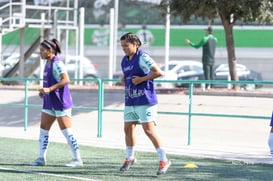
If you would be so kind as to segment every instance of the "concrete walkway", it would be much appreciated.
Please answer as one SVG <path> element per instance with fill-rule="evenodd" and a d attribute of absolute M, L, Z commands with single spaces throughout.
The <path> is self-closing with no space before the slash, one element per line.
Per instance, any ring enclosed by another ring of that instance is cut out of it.
<path fill-rule="evenodd" d="M 159 114 L 158 121 L 158 131 L 168 153 L 191 156 L 216 158 L 242 161 L 248 163 L 272 163 L 267 144 L 267 139 L 269 132 L 269 120 L 265 119 L 232 118 L 222 117 L 192 116 L 191 125 L 191 134 L 189 139 L 188 134 L 188 116 L 181 115 Z M 99 147 L 120 148 L 125 149 L 123 129 L 123 117 L 122 112 L 103 112 L 103 119 L 102 138 L 97 138 L 97 111 L 77 111 L 73 116 L 73 124 L 75 133 L 80 144 Z M 208 95 L 193 95 L 193 112 L 204 113 L 231 114 L 266 116 L 271 116 L 272 110 L 272 98 L 259 97 L 226 96 Z M 0 119 L 0 137 L 7 137 L 29 139 L 37 140 L 39 133 L 39 123 L 40 109 L 31 109 L 29 115 L 29 124 L 27 130 L 23 130 L 23 108 L 1 107 L 2 115 Z M 173 94 L 159 94 L 159 111 L 170 112 L 188 112 L 188 95 L 181 93 Z M 24 94 L 24 90 L 10 90 L 0 89 L 0 104 L 7 103 L 22 103 Z M 105 104 L 106 108 L 117 109 L 123 110 L 122 95 L 120 92 L 111 92 L 105 96 Z M 137 150 L 148 151 L 154 151 L 152 144 L 145 135 L 140 126 L 137 126 Z M 90 102 L 90 97 L 87 97 L 84 92 L 78 91 L 72 91 L 72 96 L 77 98 L 74 102 L 75 106 L 86 104 Z M 66 142 L 56 123 L 50 133 L 50 141 L 61 142 Z M 30 101 L 37 104 L 41 103 L 37 95 L 37 91 L 29 91 L 29 97 Z M 111 100 L 107 96 L 113 99 L 117 96 L 117 100 Z M 187 144 L 190 140 L 190 145 Z"/>

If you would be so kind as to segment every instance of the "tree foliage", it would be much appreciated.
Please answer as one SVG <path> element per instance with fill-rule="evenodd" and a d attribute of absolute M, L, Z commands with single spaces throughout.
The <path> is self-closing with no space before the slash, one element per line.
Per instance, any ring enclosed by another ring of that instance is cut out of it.
<path fill-rule="evenodd" d="M 273 18 L 272 14 L 273 6 L 272 8 L 273 0 L 228 0 L 230 1 L 224 0 L 193 0 L 195 1 L 189 0 L 162 0 L 161 5 L 160 3 L 161 10 L 165 10 L 167 5 L 170 4 L 171 14 L 175 16 L 179 16 L 184 23 L 188 22 L 192 18 L 200 18 L 206 19 L 208 18 L 212 20 L 219 17 L 220 14 L 222 14 L 226 20 L 231 20 L 231 15 L 233 15 L 233 21 L 235 22 L 239 20 L 245 23 L 250 22 L 254 22 L 256 21 L 260 23 L 265 23 L 272 22 L 272 18 Z"/>
<path fill-rule="evenodd" d="M 160 9 L 165 13 L 168 5 L 169 5 L 171 15 L 178 17 L 185 23 L 189 21 L 192 18 L 198 18 L 209 19 L 213 25 L 213 19 L 220 18 L 225 31 L 226 39 L 226 45 L 228 57 L 228 61 L 231 79 L 232 80 L 238 80 L 236 69 L 236 60 L 234 43 L 233 32 L 233 27 L 235 23 L 239 21 L 245 23 L 252 22 L 254 21 L 260 24 L 272 23 L 273 19 L 273 0 L 210 0 L 162 0 L 160 5 Z M 233 88 L 237 89 L 238 85 Z"/>

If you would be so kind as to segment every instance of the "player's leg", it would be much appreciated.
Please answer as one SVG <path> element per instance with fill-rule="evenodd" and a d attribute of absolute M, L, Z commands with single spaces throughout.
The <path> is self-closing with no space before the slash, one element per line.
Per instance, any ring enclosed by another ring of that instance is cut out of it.
<path fill-rule="evenodd" d="M 42 166 L 46 165 L 46 155 L 49 143 L 49 131 L 56 118 L 54 115 L 50 115 L 54 113 L 52 113 L 48 110 L 43 110 L 41 114 L 40 132 L 39 137 L 39 154 L 38 158 L 34 161 L 30 163 L 30 165 L 35 166 Z"/>
<path fill-rule="evenodd" d="M 136 161 L 135 154 L 135 146 L 136 142 L 135 129 L 137 122 L 136 120 L 138 119 L 137 115 L 133 112 L 134 108 L 133 106 L 127 106 L 125 107 L 124 116 L 124 131 L 125 135 L 126 151 L 126 155 L 125 160 L 122 166 L 121 165 L 120 171 L 127 171 Z"/>
<path fill-rule="evenodd" d="M 149 138 L 153 144 L 156 150 L 160 160 L 159 167 L 157 173 L 157 175 L 163 174 L 167 172 L 168 169 L 171 165 L 171 161 L 169 161 L 166 155 L 166 153 L 161 140 L 159 137 L 155 127 L 156 123 L 157 113 L 157 107 L 156 105 L 154 106 L 143 106 L 139 107 L 139 113 L 142 124 L 142 127 L 145 133 Z"/>
<path fill-rule="evenodd" d="M 67 110 L 63 111 L 58 111 L 57 115 L 57 119 L 59 126 L 69 145 L 71 149 L 73 156 L 73 158 L 71 162 L 67 164 L 66 165 L 66 166 L 71 167 L 76 167 L 83 166 L 83 163 L 81 159 L 79 148 L 77 141 L 73 133 L 72 127 L 71 116 L 71 110 Z"/>

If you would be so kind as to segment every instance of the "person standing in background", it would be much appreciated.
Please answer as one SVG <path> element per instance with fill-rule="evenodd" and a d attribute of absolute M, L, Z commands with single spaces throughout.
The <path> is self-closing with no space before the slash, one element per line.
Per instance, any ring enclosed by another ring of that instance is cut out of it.
<path fill-rule="evenodd" d="M 148 30 L 146 25 L 144 25 L 146 24 L 142 25 L 142 29 L 137 32 L 136 34 L 139 38 L 140 40 L 143 44 L 144 45 L 150 46 L 151 45 L 154 43 L 155 39 L 151 31 Z"/>
<path fill-rule="evenodd" d="M 72 167 L 78 167 L 83 166 L 83 162 L 82 162 L 77 141 L 74 135 L 72 130 L 71 113 L 73 104 L 72 99 L 68 85 L 70 81 L 65 65 L 58 55 L 61 51 L 60 42 L 55 39 L 50 40 L 44 40 L 40 45 L 40 54 L 41 58 L 46 60 L 46 64 L 44 69 L 43 82 L 43 87 L 39 91 L 39 95 L 43 100 L 43 105 L 41 115 L 40 129 L 39 142 L 39 154 L 38 158 L 34 161 L 29 164 L 32 166 L 46 166 L 46 154 L 48 149 L 49 141 L 49 132 L 51 127 L 57 118 L 59 126 L 69 145 L 73 154 L 73 159 L 65 166 Z"/>
<path fill-rule="evenodd" d="M 195 48 L 198 48 L 203 47 L 202 58 L 203 68 L 205 80 L 214 80 L 215 74 L 214 70 L 215 58 L 215 54 L 217 39 L 212 33 L 213 31 L 211 27 L 209 27 L 206 29 L 206 33 L 205 35 L 198 44 L 193 43 L 188 39 L 185 40 L 185 43 Z M 206 88 L 210 90 L 211 86 L 210 84 L 206 84 Z"/>
<path fill-rule="evenodd" d="M 107 46 L 108 44 L 109 34 L 109 30 L 106 28 L 105 28 L 103 23 L 101 23 L 99 28 L 95 30 L 94 31 L 92 35 L 91 40 L 92 44 L 98 46 Z"/>

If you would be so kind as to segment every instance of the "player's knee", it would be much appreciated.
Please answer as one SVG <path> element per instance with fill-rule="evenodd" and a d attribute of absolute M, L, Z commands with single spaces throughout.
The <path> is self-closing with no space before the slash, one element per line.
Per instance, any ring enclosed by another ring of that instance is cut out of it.
<path fill-rule="evenodd" d="M 152 130 L 148 129 L 144 129 L 145 134 L 149 137 L 150 137 L 154 134 Z"/>

